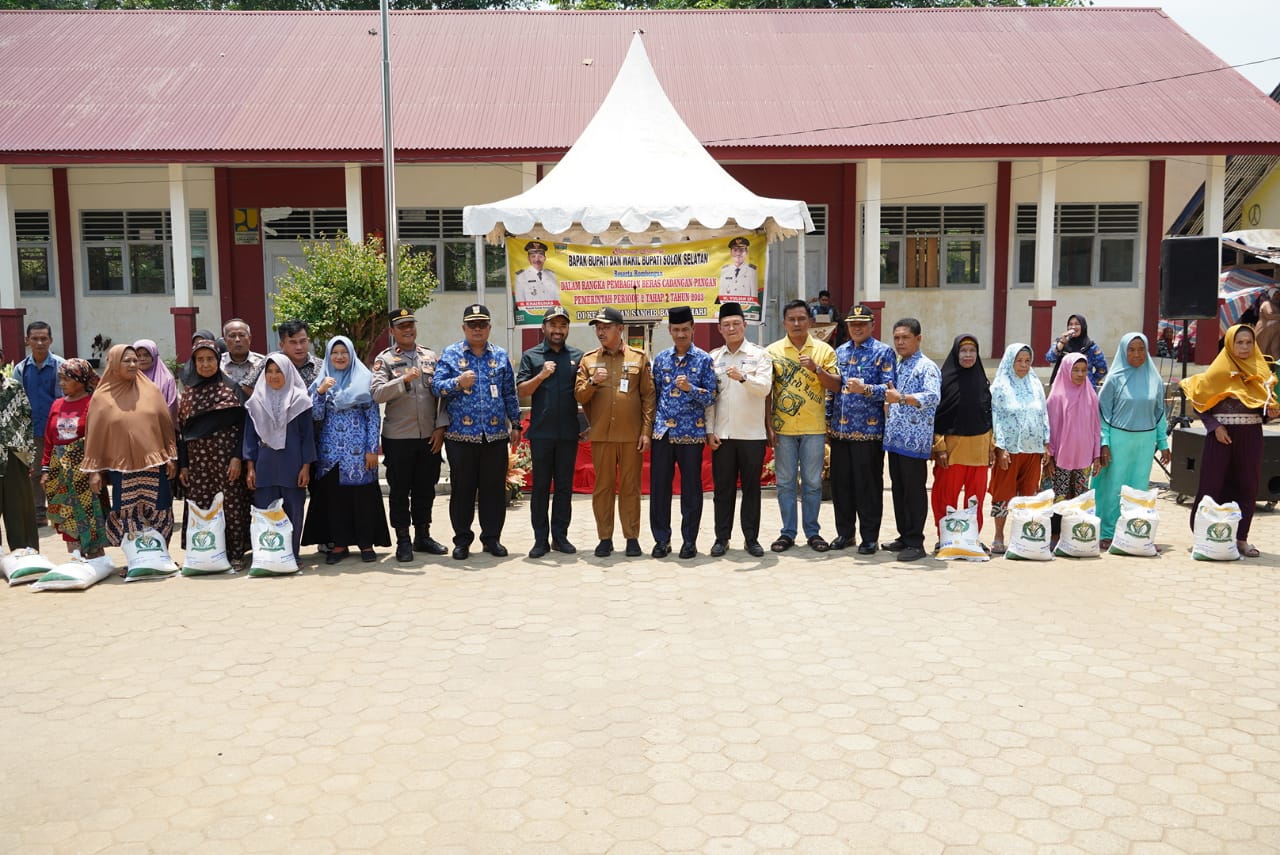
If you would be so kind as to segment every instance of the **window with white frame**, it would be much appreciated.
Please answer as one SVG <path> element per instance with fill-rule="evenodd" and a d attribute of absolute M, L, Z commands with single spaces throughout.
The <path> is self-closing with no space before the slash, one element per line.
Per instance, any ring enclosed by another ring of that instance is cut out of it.
<path fill-rule="evenodd" d="M 274 219 L 264 220 L 264 233 L 269 240 L 310 241 L 334 240 L 341 233 L 345 233 L 347 226 L 346 210 L 342 208 L 297 208 L 299 209 L 281 209 L 282 216 Z"/>
<path fill-rule="evenodd" d="M 172 233 L 169 210 L 102 211 L 81 211 L 81 238 L 87 289 L 90 294 L 167 294 L 173 291 Z M 192 288 L 195 293 L 208 293 L 209 226 L 207 210 L 193 209 L 188 212 L 191 249 Z"/>
<path fill-rule="evenodd" d="M 51 217 L 48 211 L 16 211 L 15 216 L 15 227 L 17 246 L 20 294 L 34 296 L 52 294 L 53 267 Z"/>
<path fill-rule="evenodd" d="M 462 229 L 462 208 L 439 209 L 410 208 L 398 210 L 398 240 L 410 247 L 413 253 L 429 253 L 441 291 L 476 291 L 476 281 L 474 237 L 465 235 Z M 503 292 L 507 291 L 505 246 L 489 246 L 485 243 L 485 289 Z"/>
<path fill-rule="evenodd" d="M 903 205 L 881 207 L 880 261 L 882 285 L 912 288 L 965 287 L 981 286 L 986 225 L 986 205 Z"/>
<path fill-rule="evenodd" d="M 1142 207 L 1137 203 L 1100 203 L 1096 204 L 1060 204 L 1055 207 L 1055 246 L 1053 282 L 1060 287 L 1109 286 L 1132 286 L 1138 283 L 1137 257 Z M 1017 285 L 1034 284 L 1037 216 L 1037 205 L 1023 204 L 1017 207 L 1016 221 L 1017 267 Z"/>

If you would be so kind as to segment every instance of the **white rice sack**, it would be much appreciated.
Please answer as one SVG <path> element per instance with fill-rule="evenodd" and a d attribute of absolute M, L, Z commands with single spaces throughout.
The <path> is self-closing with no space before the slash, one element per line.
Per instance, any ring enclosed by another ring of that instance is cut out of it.
<path fill-rule="evenodd" d="M 187 500 L 187 547 L 181 572 L 185 576 L 213 574 L 231 571 L 232 567 L 227 554 L 225 537 L 226 519 L 223 507 L 223 493 L 219 492 L 213 499 L 209 508 L 201 508 L 192 500 Z"/>
<path fill-rule="evenodd" d="M 1100 519 L 1096 514 L 1095 494 L 1092 489 L 1079 496 L 1056 503 L 1053 507 L 1053 513 L 1060 515 L 1061 523 L 1060 535 L 1055 549 L 1055 555 L 1067 557 L 1098 557 L 1100 553 L 1099 542 Z"/>
<path fill-rule="evenodd" d="M 127 563 L 126 582 L 167 577 L 178 571 L 178 565 L 171 559 L 166 542 L 159 532 L 152 528 L 148 528 L 136 533 L 127 533 L 122 540 L 121 547 L 125 554 Z"/>
<path fill-rule="evenodd" d="M 978 516 L 978 498 L 970 497 L 966 508 L 958 509 L 948 506 L 946 514 L 940 522 L 940 548 L 935 557 L 946 560 L 987 561 L 990 557 L 983 549 L 979 539 Z"/>
<path fill-rule="evenodd" d="M 53 562 L 40 554 L 37 550 L 29 548 L 22 548 L 6 554 L 0 561 L 0 566 L 10 586 L 14 586 L 34 582 L 54 567 Z"/>
<path fill-rule="evenodd" d="M 1142 557 L 1153 557 L 1159 554 L 1154 539 L 1159 525 L 1159 515 L 1156 505 L 1158 490 L 1137 490 L 1126 485 L 1121 485 L 1120 514 L 1115 527 L 1110 553 Z"/>
<path fill-rule="evenodd" d="M 1017 560 L 1044 561 L 1052 560 L 1053 553 L 1049 546 L 1054 495 L 1051 489 L 1035 495 L 1015 497 L 1008 502 L 1008 522 L 1009 538 L 1007 546 L 1006 558 Z"/>
<path fill-rule="evenodd" d="M 113 561 L 106 555 L 87 560 L 78 559 L 59 565 L 43 575 L 32 586 L 31 591 L 84 590 L 106 579 L 115 569 Z"/>
<path fill-rule="evenodd" d="M 1204 496 L 1197 506 L 1193 529 L 1194 540 L 1192 555 L 1195 560 L 1216 561 L 1235 561 L 1241 558 L 1237 545 L 1237 529 L 1242 517 L 1238 502 L 1220 504 L 1208 496 Z"/>
<path fill-rule="evenodd" d="M 283 499 L 277 499 L 265 510 L 253 507 L 251 511 L 250 535 L 253 548 L 252 562 L 248 575 L 254 577 L 285 575 L 297 573 L 299 569 L 292 547 L 293 526 L 283 508 Z"/>

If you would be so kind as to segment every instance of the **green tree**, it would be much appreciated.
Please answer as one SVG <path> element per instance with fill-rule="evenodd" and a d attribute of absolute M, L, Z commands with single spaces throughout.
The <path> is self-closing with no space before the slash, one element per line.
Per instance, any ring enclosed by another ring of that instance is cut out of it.
<path fill-rule="evenodd" d="M 308 323 L 313 340 L 321 343 L 338 334 L 350 337 L 357 352 L 368 363 L 373 344 L 387 326 L 386 259 L 382 237 L 371 236 L 363 243 L 352 243 L 340 234 L 333 243 L 300 243 L 307 262 L 306 266 L 291 266 L 278 279 L 281 291 L 272 298 L 276 319 L 299 319 Z M 428 255 L 414 254 L 402 243 L 397 258 L 399 305 L 414 311 L 428 304 L 438 283 Z"/>

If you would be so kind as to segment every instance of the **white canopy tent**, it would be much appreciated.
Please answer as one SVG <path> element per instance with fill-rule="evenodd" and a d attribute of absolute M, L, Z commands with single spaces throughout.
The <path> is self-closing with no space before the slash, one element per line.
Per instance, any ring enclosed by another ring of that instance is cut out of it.
<path fill-rule="evenodd" d="M 587 244 L 597 237 L 602 244 L 614 245 L 626 238 L 633 242 L 672 242 L 750 231 L 762 232 L 770 242 L 799 235 L 799 295 L 804 298 L 803 234 L 814 228 L 805 202 L 757 196 L 728 174 L 709 154 L 680 117 L 658 81 L 637 31 L 611 88 L 591 121 L 563 158 L 544 179 L 520 195 L 489 204 L 466 206 L 463 213 L 463 232 L 477 236 L 478 266 L 484 263 L 480 235 L 499 245 L 508 234 Z M 478 280 L 483 287 L 483 267 Z"/>

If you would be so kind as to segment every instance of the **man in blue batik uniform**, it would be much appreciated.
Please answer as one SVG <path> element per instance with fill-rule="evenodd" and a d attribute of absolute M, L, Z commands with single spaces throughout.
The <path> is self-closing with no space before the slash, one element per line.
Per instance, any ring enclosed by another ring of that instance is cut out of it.
<path fill-rule="evenodd" d="M 940 398 L 941 375 L 938 366 L 920 352 L 922 336 L 919 321 L 914 318 L 904 318 L 895 323 L 893 330 L 894 349 L 899 358 L 893 382 L 885 392 L 888 414 L 883 445 L 888 454 L 898 538 L 884 547 L 899 554 L 899 561 L 913 561 L 924 557 L 924 528 L 928 515 L 927 464 L 932 452 L 934 419 Z"/>
<path fill-rule="evenodd" d="M 697 555 L 696 543 L 703 507 L 701 468 L 707 431 L 705 409 L 716 401 L 717 383 L 713 361 L 708 353 L 693 345 L 694 320 L 691 308 L 685 306 L 669 309 L 668 329 L 674 346 L 659 353 L 652 364 L 657 403 L 651 452 L 650 523 L 655 542 L 651 555 L 660 559 L 671 552 L 671 501 L 675 467 L 679 466 L 681 481 L 681 559 L 690 559 Z"/>
<path fill-rule="evenodd" d="M 856 528 L 860 530 L 858 553 L 868 555 L 876 553 L 883 510 L 884 426 L 884 395 L 893 378 L 895 358 L 892 348 L 872 336 L 874 313 L 866 305 L 857 305 L 845 320 L 850 339 L 835 351 L 842 387 L 828 396 L 828 433 L 831 455 L 831 483 L 837 535 L 830 545 L 834 551 L 853 546 Z"/>
<path fill-rule="evenodd" d="M 520 411 L 513 370 L 505 350 L 488 342 L 492 316 L 486 306 L 473 303 L 464 310 L 463 324 L 464 340 L 447 346 L 439 359 L 431 387 L 435 395 L 444 401 L 451 420 L 445 436 L 451 478 L 450 517 L 454 532 L 453 559 L 466 560 L 474 536 L 471 527 L 479 505 L 480 539 L 485 551 L 499 558 L 509 554 L 499 540 L 505 520 L 508 449 L 518 446 L 521 432 Z"/>

